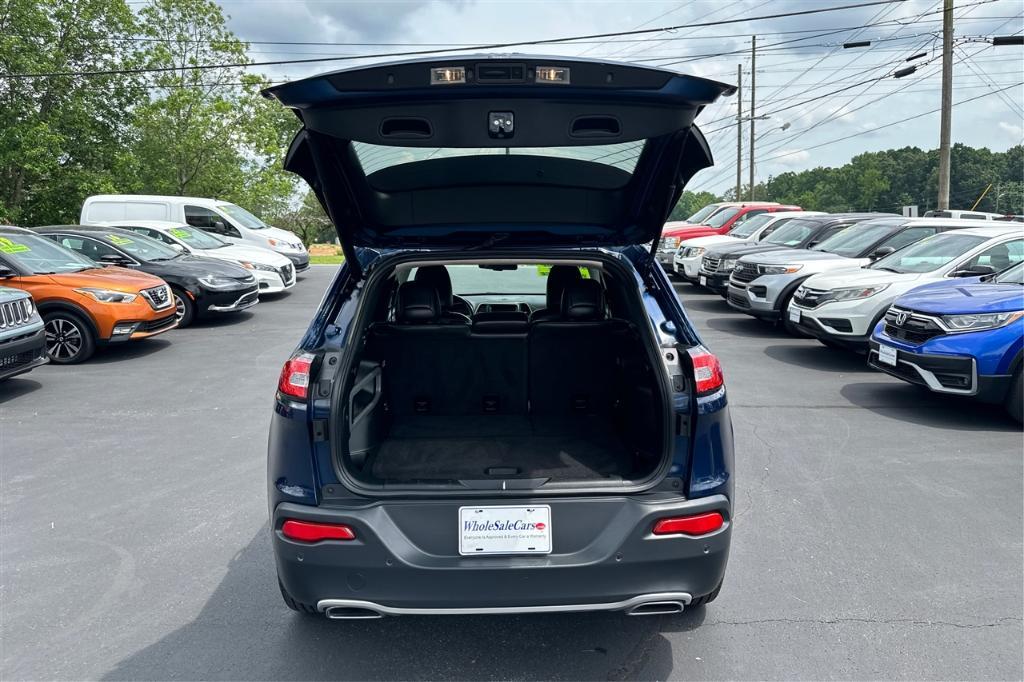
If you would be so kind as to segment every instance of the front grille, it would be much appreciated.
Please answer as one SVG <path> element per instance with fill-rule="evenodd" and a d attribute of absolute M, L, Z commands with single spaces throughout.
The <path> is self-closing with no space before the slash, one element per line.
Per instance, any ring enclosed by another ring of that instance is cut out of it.
<path fill-rule="evenodd" d="M 173 299 L 171 295 L 169 287 L 165 285 L 145 289 L 140 292 L 154 310 L 161 310 L 173 305 Z"/>
<path fill-rule="evenodd" d="M 295 276 L 294 266 L 290 263 L 280 268 L 279 272 L 285 284 L 290 284 L 293 280 Z"/>
<path fill-rule="evenodd" d="M 5 357 L 0 357 L 0 369 L 4 370 L 13 369 L 27 365 L 39 359 L 43 354 L 44 350 L 41 348 L 10 355 Z"/>
<path fill-rule="evenodd" d="M 258 300 L 258 295 L 259 295 L 258 291 L 253 291 L 244 295 L 237 300 L 235 305 L 242 306 Z"/>
<path fill-rule="evenodd" d="M 830 294 L 830 290 L 825 290 L 813 289 L 802 286 L 798 288 L 793 297 L 793 301 L 798 305 L 805 308 L 817 308 L 823 301 Z"/>
<path fill-rule="evenodd" d="M 721 263 L 721 259 L 709 256 L 704 256 L 701 262 L 701 270 L 710 273 L 716 273 Z"/>
<path fill-rule="evenodd" d="M 0 329 L 8 329 L 27 325 L 32 317 L 30 299 L 26 297 L 0 304 Z"/>
<path fill-rule="evenodd" d="M 912 311 L 891 306 L 885 315 L 885 332 L 891 338 L 915 344 L 920 344 L 934 337 L 943 335 L 947 333 L 930 317 L 914 313 Z"/>
<path fill-rule="evenodd" d="M 750 307 L 749 301 L 747 300 L 746 296 L 740 293 L 734 292 L 730 290 L 729 293 L 729 301 L 733 304 L 737 306 L 745 309 Z"/>
<path fill-rule="evenodd" d="M 137 331 L 148 332 L 156 332 L 173 326 L 176 321 L 176 315 L 172 314 L 163 318 L 144 322 L 140 324 Z"/>
<path fill-rule="evenodd" d="M 749 282 L 759 277 L 758 269 L 756 264 L 750 263 L 739 262 L 733 270 L 732 277 L 741 282 Z"/>

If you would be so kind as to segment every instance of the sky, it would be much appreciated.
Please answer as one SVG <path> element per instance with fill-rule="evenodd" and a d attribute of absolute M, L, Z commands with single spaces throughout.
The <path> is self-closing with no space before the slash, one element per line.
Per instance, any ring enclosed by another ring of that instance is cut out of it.
<path fill-rule="evenodd" d="M 792 17 L 747 21 L 750 17 L 855 4 L 859 0 L 698 0 L 625 2 L 534 0 L 219 0 L 234 33 L 250 43 L 249 54 L 256 61 L 346 56 L 567 37 L 601 33 L 681 27 L 625 37 L 592 39 L 552 45 L 512 47 L 494 51 L 589 57 L 647 64 L 735 84 L 738 64 L 743 69 L 743 110 L 750 114 L 751 34 L 757 35 L 756 112 L 768 118 L 756 122 L 756 179 L 819 166 L 840 166 L 859 153 L 913 145 L 929 150 L 939 145 L 939 113 L 930 113 L 896 125 L 887 125 L 940 107 L 941 0 L 915 0 Z M 1024 47 L 994 47 L 981 37 L 1024 33 L 1024 4 L 1019 0 L 955 0 L 954 103 L 976 98 L 953 108 L 952 141 L 1000 151 L 1024 142 Z M 709 105 L 697 120 L 712 148 L 716 167 L 700 172 L 687 188 L 721 193 L 736 184 L 736 96 Z M 286 80 L 396 57 L 369 57 L 344 61 L 260 67 L 273 81 Z M 745 183 L 749 170 L 749 130 L 744 123 L 742 169 Z M 891 73 L 909 65 L 918 65 L 917 72 L 896 80 Z M 317 42 L 330 45 L 273 45 L 263 41 Z M 695 28 L 691 24 L 738 19 L 737 23 Z M 844 49 L 843 42 L 871 40 L 869 47 Z"/>

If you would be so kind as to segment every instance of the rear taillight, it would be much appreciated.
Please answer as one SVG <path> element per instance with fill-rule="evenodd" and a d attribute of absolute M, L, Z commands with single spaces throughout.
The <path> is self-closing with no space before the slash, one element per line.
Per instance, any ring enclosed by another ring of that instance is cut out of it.
<path fill-rule="evenodd" d="M 297 353 L 287 360 L 283 367 L 279 378 L 278 389 L 282 394 L 296 398 L 305 399 L 308 394 L 311 366 L 315 357 L 308 353 Z"/>
<path fill-rule="evenodd" d="M 657 521 L 652 531 L 654 535 L 671 535 L 675 534 L 697 536 L 713 532 L 721 528 L 724 524 L 724 519 L 718 511 L 689 516 L 664 518 Z"/>
<path fill-rule="evenodd" d="M 331 524 L 294 520 L 286 520 L 281 528 L 284 536 L 290 539 L 305 542 L 318 542 L 326 540 L 354 540 L 356 536 L 352 528 L 343 524 Z"/>
<path fill-rule="evenodd" d="M 718 358 L 701 346 L 697 346 L 688 349 L 693 365 L 697 395 L 707 395 L 720 389 L 724 384 L 723 372 Z"/>

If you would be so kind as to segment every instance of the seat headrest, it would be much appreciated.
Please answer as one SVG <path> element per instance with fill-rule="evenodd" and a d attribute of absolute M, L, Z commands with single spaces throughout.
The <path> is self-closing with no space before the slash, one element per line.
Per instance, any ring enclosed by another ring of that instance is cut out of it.
<path fill-rule="evenodd" d="M 439 320 L 441 313 L 441 304 L 436 290 L 433 286 L 416 281 L 402 283 L 398 289 L 397 300 L 396 321 L 400 323 L 432 323 Z"/>
<path fill-rule="evenodd" d="M 453 305 L 453 296 L 452 283 L 448 272 L 445 266 L 441 265 L 418 267 L 414 279 L 415 282 L 422 283 L 436 288 L 442 307 L 449 307 Z"/>
<path fill-rule="evenodd" d="M 558 265 L 553 265 L 550 270 L 547 278 L 546 287 L 547 307 L 551 310 L 555 310 L 559 309 L 566 286 L 572 283 L 580 281 L 582 278 L 578 267 L 574 266 Z"/>
<path fill-rule="evenodd" d="M 569 284 L 565 289 L 561 303 L 561 313 L 564 320 L 584 321 L 605 319 L 605 300 L 603 288 L 600 283 L 595 280 L 582 280 Z"/>

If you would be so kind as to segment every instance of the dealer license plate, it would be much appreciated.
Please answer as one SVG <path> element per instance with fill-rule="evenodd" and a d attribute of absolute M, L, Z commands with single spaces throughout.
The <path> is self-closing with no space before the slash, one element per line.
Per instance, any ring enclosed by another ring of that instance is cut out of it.
<path fill-rule="evenodd" d="M 801 313 L 800 309 L 790 307 L 788 310 L 789 320 L 794 323 L 799 323 L 801 319 Z"/>
<path fill-rule="evenodd" d="M 878 357 L 880 362 L 895 367 L 897 364 L 897 356 L 898 352 L 896 348 L 879 344 Z"/>
<path fill-rule="evenodd" d="M 459 511 L 459 550 L 461 555 L 518 554 L 547 554 L 551 552 L 551 508 L 546 505 L 531 506 L 503 506 L 461 507 Z"/>

